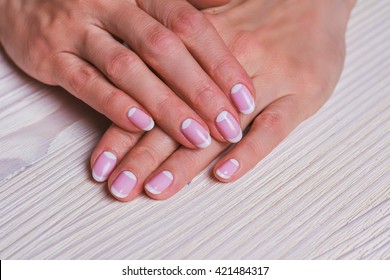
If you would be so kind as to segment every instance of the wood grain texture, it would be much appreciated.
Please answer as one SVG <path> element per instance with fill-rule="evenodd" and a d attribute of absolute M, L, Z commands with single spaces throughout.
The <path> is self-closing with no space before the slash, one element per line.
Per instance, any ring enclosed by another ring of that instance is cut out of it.
<path fill-rule="evenodd" d="M 190 185 L 168 201 L 158 202 L 142 196 L 130 203 L 120 203 L 111 198 L 104 185 L 95 183 L 90 179 L 89 156 L 108 122 L 60 89 L 42 85 L 21 74 L 1 53 L 0 61 L 0 259 L 270 259 L 390 259 L 390 1 L 361 0 L 353 13 L 348 32 L 348 57 L 342 78 L 331 100 L 312 118 L 302 124 L 271 154 L 238 182 L 227 184 L 218 183 L 209 176 L 211 166 L 194 179 Z"/>

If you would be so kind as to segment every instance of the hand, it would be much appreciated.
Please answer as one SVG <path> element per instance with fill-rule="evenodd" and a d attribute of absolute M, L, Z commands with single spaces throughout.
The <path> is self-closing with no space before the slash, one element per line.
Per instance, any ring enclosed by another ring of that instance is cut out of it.
<path fill-rule="evenodd" d="M 250 130 L 243 140 L 220 159 L 214 169 L 214 174 L 218 180 L 225 182 L 236 180 L 243 175 L 263 158 L 301 122 L 316 112 L 330 96 L 338 80 L 342 69 L 345 53 L 345 31 L 350 12 L 353 6 L 353 1 L 330 0 L 318 1 L 281 1 L 249 0 L 241 1 L 239 5 L 232 5 L 216 14 L 208 14 L 209 19 L 217 28 L 232 52 L 252 77 L 257 93 L 255 113 L 249 116 L 242 116 L 242 123 L 244 128 L 253 120 Z M 110 174 L 108 185 L 115 198 L 124 201 L 130 200 L 143 191 L 144 181 L 147 194 L 156 199 L 165 199 L 173 195 L 210 163 L 228 145 L 213 141 L 209 148 L 202 150 L 191 150 L 180 146 L 158 128 L 148 135 L 131 135 L 113 125 L 103 137 L 93 153 L 91 163 L 94 172 L 107 178 Z M 116 161 L 110 161 L 108 155 L 115 155 Z"/>
<path fill-rule="evenodd" d="M 99 0 L 95 1 L 75 0 L 0 0 L 0 40 L 6 51 L 19 67 L 33 77 L 47 84 L 61 86 L 106 116 L 124 130 L 135 132 L 142 130 L 147 131 L 153 128 L 154 120 L 172 137 L 180 143 L 191 148 L 208 146 L 210 139 L 209 129 L 214 138 L 220 141 L 236 142 L 240 140 L 241 132 L 238 122 L 238 114 L 229 101 L 230 91 L 244 85 L 238 94 L 233 94 L 232 100 L 243 113 L 250 113 L 253 109 L 253 99 L 251 94 L 254 90 L 250 78 L 235 58 L 231 54 L 215 29 L 204 15 L 184 0 L 156 1 L 138 1 L 139 7 L 135 4 L 135 0 Z M 216 121 L 222 112 L 228 112 L 228 120 L 235 125 L 230 130 Z M 194 4 L 202 4 L 200 0 L 192 0 Z M 121 43 L 125 41 L 130 49 Z M 145 10 L 156 17 L 151 17 Z M 211 3 L 222 2 L 215 0 Z"/>

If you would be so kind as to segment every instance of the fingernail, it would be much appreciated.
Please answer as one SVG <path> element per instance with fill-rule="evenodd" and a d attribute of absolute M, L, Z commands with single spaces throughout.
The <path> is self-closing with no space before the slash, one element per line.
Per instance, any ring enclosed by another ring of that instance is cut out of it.
<path fill-rule="evenodd" d="M 131 122 L 139 128 L 145 131 L 149 131 L 153 128 L 155 124 L 152 118 L 141 110 L 135 107 L 132 107 L 128 112 L 128 117 Z"/>
<path fill-rule="evenodd" d="M 231 178 L 239 168 L 239 163 L 237 160 L 233 159 L 229 159 L 229 160 L 222 164 L 216 171 L 216 173 L 220 178 L 227 179 Z"/>
<path fill-rule="evenodd" d="M 102 182 L 106 180 L 114 168 L 116 164 L 117 160 L 116 156 L 112 153 L 106 151 L 101 154 L 96 161 L 93 167 L 92 174 L 94 179 L 98 182 Z"/>
<path fill-rule="evenodd" d="M 229 112 L 225 111 L 222 111 L 217 117 L 216 121 L 218 130 L 222 134 L 225 139 L 232 143 L 236 143 L 240 141 L 242 138 L 242 131 L 239 125 L 235 119 Z"/>
<path fill-rule="evenodd" d="M 185 136 L 191 143 L 200 148 L 204 148 L 208 147 L 211 143 L 211 138 L 209 133 L 196 121 L 190 118 L 187 118 L 182 124 L 182 128 L 181 126 L 182 131 Z"/>
<path fill-rule="evenodd" d="M 253 112 L 255 108 L 255 105 L 253 97 L 249 90 L 245 85 L 241 84 L 236 84 L 231 90 L 231 98 L 233 101 L 236 107 L 238 108 L 240 112 L 247 115 Z"/>
<path fill-rule="evenodd" d="M 147 183 L 145 187 L 150 193 L 155 194 L 157 195 L 162 193 L 163 191 L 169 187 L 173 180 L 173 176 L 171 172 L 167 171 L 162 171 L 154 177 Z"/>
<path fill-rule="evenodd" d="M 119 175 L 115 180 L 113 183 L 111 187 L 111 192 L 115 197 L 120 198 L 124 198 L 128 196 L 131 192 L 136 184 L 137 180 L 136 176 L 131 172 L 129 171 L 124 171 L 119 174 Z"/>

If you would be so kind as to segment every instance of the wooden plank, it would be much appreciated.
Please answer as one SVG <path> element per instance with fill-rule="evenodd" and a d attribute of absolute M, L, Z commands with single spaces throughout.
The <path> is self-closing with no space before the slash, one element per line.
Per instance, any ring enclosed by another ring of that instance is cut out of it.
<path fill-rule="evenodd" d="M 108 125 L 105 119 L 58 88 L 45 86 L 28 78 L 14 67 L 4 55 L 0 55 L 0 259 L 7 259 L 173 259 L 390 259 L 390 16 L 390 2 L 361 0 L 353 13 L 348 32 L 348 57 L 342 78 L 331 100 L 312 118 L 302 124 L 270 155 L 239 181 L 231 184 L 221 184 L 209 177 L 210 166 L 177 195 L 168 201 L 158 202 L 142 196 L 130 203 L 120 203 L 111 198 L 103 184 L 94 183 L 90 178 L 89 157 L 93 148 Z"/>

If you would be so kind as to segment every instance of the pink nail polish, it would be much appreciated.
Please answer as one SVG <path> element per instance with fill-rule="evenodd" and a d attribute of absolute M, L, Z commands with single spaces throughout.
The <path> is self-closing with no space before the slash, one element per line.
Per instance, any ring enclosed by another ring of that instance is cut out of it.
<path fill-rule="evenodd" d="M 114 168 L 116 164 L 117 160 L 116 156 L 113 153 L 105 151 L 97 159 L 93 167 L 92 174 L 94 179 L 98 182 L 102 182 L 106 180 L 111 173 Z"/>
<path fill-rule="evenodd" d="M 162 171 L 149 181 L 145 186 L 146 190 L 153 194 L 157 195 L 162 193 L 163 191 L 169 187 L 173 180 L 173 176 L 171 172 L 167 171 Z"/>
<path fill-rule="evenodd" d="M 254 100 L 252 95 L 246 86 L 242 84 L 236 84 L 231 90 L 231 97 L 235 105 L 239 110 L 242 113 L 247 115 L 253 112 L 255 108 L 255 105 Z"/>
<path fill-rule="evenodd" d="M 242 131 L 239 125 L 235 119 L 229 112 L 225 111 L 223 111 L 217 116 L 216 123 L 218 129 L 225 139 L 232 143 L 236 143 L 240 141 L 242 138 Z"/>
<path fill-rule="evenodd" d="M 115 180 L 112 185 L 111 188 L 111 192 L 115 197 L 120 198 L 124 198 L 128 196 L 136 185 L 137 179 L 135 175 L 131 172 L 129 171 L 124 171 L 119 174 L 119 175 Z"/>
<path fill-rule="evenodd" d="M 237 160 L 233 159 L 229 159 L 229 160 L 222 164 L 216 171 L 216 173 L 220 178 L 227 179 L 231 178 L 238 169 L 239 167 L 239 163 Z"/>
<path fill-rule="evenodd" d="M 199 148 L 204 148 L 208 147 L 211 143 L 211 138 L 209 133 L 196 121 L 190 118 L 188 118 L 182 123 L 182 127 L 181 128 L 183 133 L 189 141 Z"/>
<path fill-rule="evenodd" d="M 155 124 L 152 118 L 141 110 L 135 107 L 132 107 L 128 112 L 128 117 L 131 122 L 139 128 L 145 131 L 149 131 L 153 128 Z"/>

